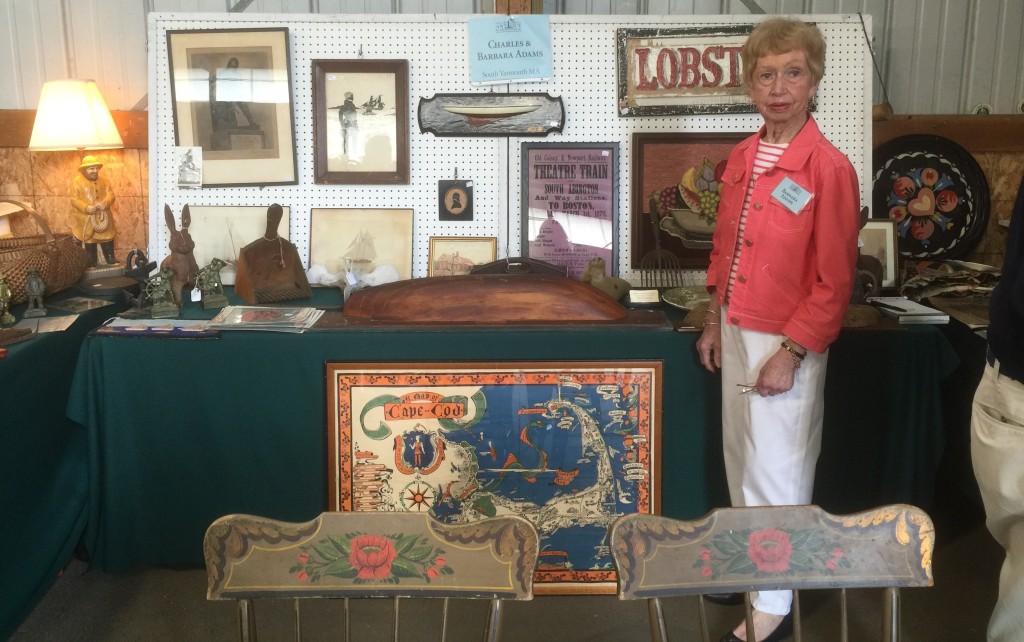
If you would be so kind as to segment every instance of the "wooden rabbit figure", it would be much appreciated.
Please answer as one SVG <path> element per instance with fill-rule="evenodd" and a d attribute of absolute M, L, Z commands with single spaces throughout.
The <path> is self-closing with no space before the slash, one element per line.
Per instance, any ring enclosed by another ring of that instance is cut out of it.
<path fill-rule="evenodd" d="M 172 291 L 175 304 L 181 306 L 182 290 L 186 286 L 191 290 L 195 285 L 199 268 L 193 253 L 195 244 L 188 231 L 191 220 L 189 206 L 185 205 L 182 211 L 182 229 L 178 231 L 173 214 L 169 206 L 165 205 L 164 212 L 166 223 L 170 232 L 169 248 L 172 252 L 161 263 L 161 268 L 170 267 L 174 272 L 172 279 Z"/>

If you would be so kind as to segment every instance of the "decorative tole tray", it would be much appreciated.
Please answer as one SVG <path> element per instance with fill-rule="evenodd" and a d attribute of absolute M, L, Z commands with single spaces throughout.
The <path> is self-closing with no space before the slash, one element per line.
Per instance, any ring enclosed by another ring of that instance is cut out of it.
<path fill-rule="evenodd" d="M 523 275 L 471 274 L 406 280 L 360 290 L 352 294 L 342 310 L 346 318 L 397 324 L 508 325 L 521 324 L 565 324 L 585 322 L 615 322 L 628 318 L 627 310 L 602 291 L 588 284 L 561 276 L 537 274 Z"/>

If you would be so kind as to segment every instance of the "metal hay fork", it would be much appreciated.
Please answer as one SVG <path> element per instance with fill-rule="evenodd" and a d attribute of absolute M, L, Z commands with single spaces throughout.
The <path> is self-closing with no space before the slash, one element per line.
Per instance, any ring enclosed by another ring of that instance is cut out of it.
<path fill-rule="evenodd" d="M 641 259 L 640 264 L 641 287 L 648 288 L 657 288 L 661 290 L 683 286 L 683 274 L 677 257 L 671 252 L 661 247 L 658 208 L 659 204 L 657 198 L 652 197 L 650 201 L 650 216 L 654 239 L 655 249 L 646 253 Z"/>

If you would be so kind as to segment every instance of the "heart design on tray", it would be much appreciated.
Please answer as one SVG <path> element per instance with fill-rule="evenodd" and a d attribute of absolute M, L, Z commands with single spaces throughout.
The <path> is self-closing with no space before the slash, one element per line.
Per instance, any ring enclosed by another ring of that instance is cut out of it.
<path fill-rule="evenodd" d="M 917 196 L 907 204 L 907 208 L 910 214 L 914 216 L 930 216 L 934 213 L 936 201 L 934 191 L 930 188 L 923 188 L 918 191 Z"/>

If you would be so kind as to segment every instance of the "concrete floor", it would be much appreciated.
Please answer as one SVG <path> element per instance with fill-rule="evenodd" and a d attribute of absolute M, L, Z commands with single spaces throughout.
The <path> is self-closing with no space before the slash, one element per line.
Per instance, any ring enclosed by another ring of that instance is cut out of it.
<path fill-rule="evenodd" d="M 15 642 L 66 640 L 112 641 L 237 640 L 235 610 L 232 602 L 206 602 L 206 571 L 197 568 L 181 569 L 153 568 L 121 573 L 106 573 L 89 569 L 84 562 L 74 561 L 12 638 Z M 935 588 L 903 590 L 904 642 L 983 642 L 988 616 L 995 602 L 1002 551 L 985 529 L 977 510 L 934 514 L 938 541 L 934 561 Z M 550 638 L 562 642 L 628 641 L 649 639 L 645 602 L 620 602 L 613 596 L 591 596 L 540 596 L 529 602 L 507 603 L 502 630 L 504 642 L 524 642 Z M 824 641 L 839 640 L 837 595 L 833 592 L 814 591 L 801 594 L 805 640 Z M 302 607 L 303 640 L 344 640 L 343 603 L 335 600 L 307 600 Z M 402 600 L 400 607 L 401 641 L 440 640 L 440 601 Z M 352 640 L 373 642 L 391 640 L 391 601 L 371 600 L 352 604 Z M 877 590 L 850 592 L 851 640 L 879 640 L 882 594 Z M 487 602 L 452 602 L 447 640 L 478 640 L 487 615 Z M 259 638 L 263 640 L 292 640 L 291 602 L 257 602 Z M 696 599 L 675 598 L 664 602 L 671 640 L 700 640 Z M 740 619 L 742 608 L 709 605 L 713 641 Z"/>

